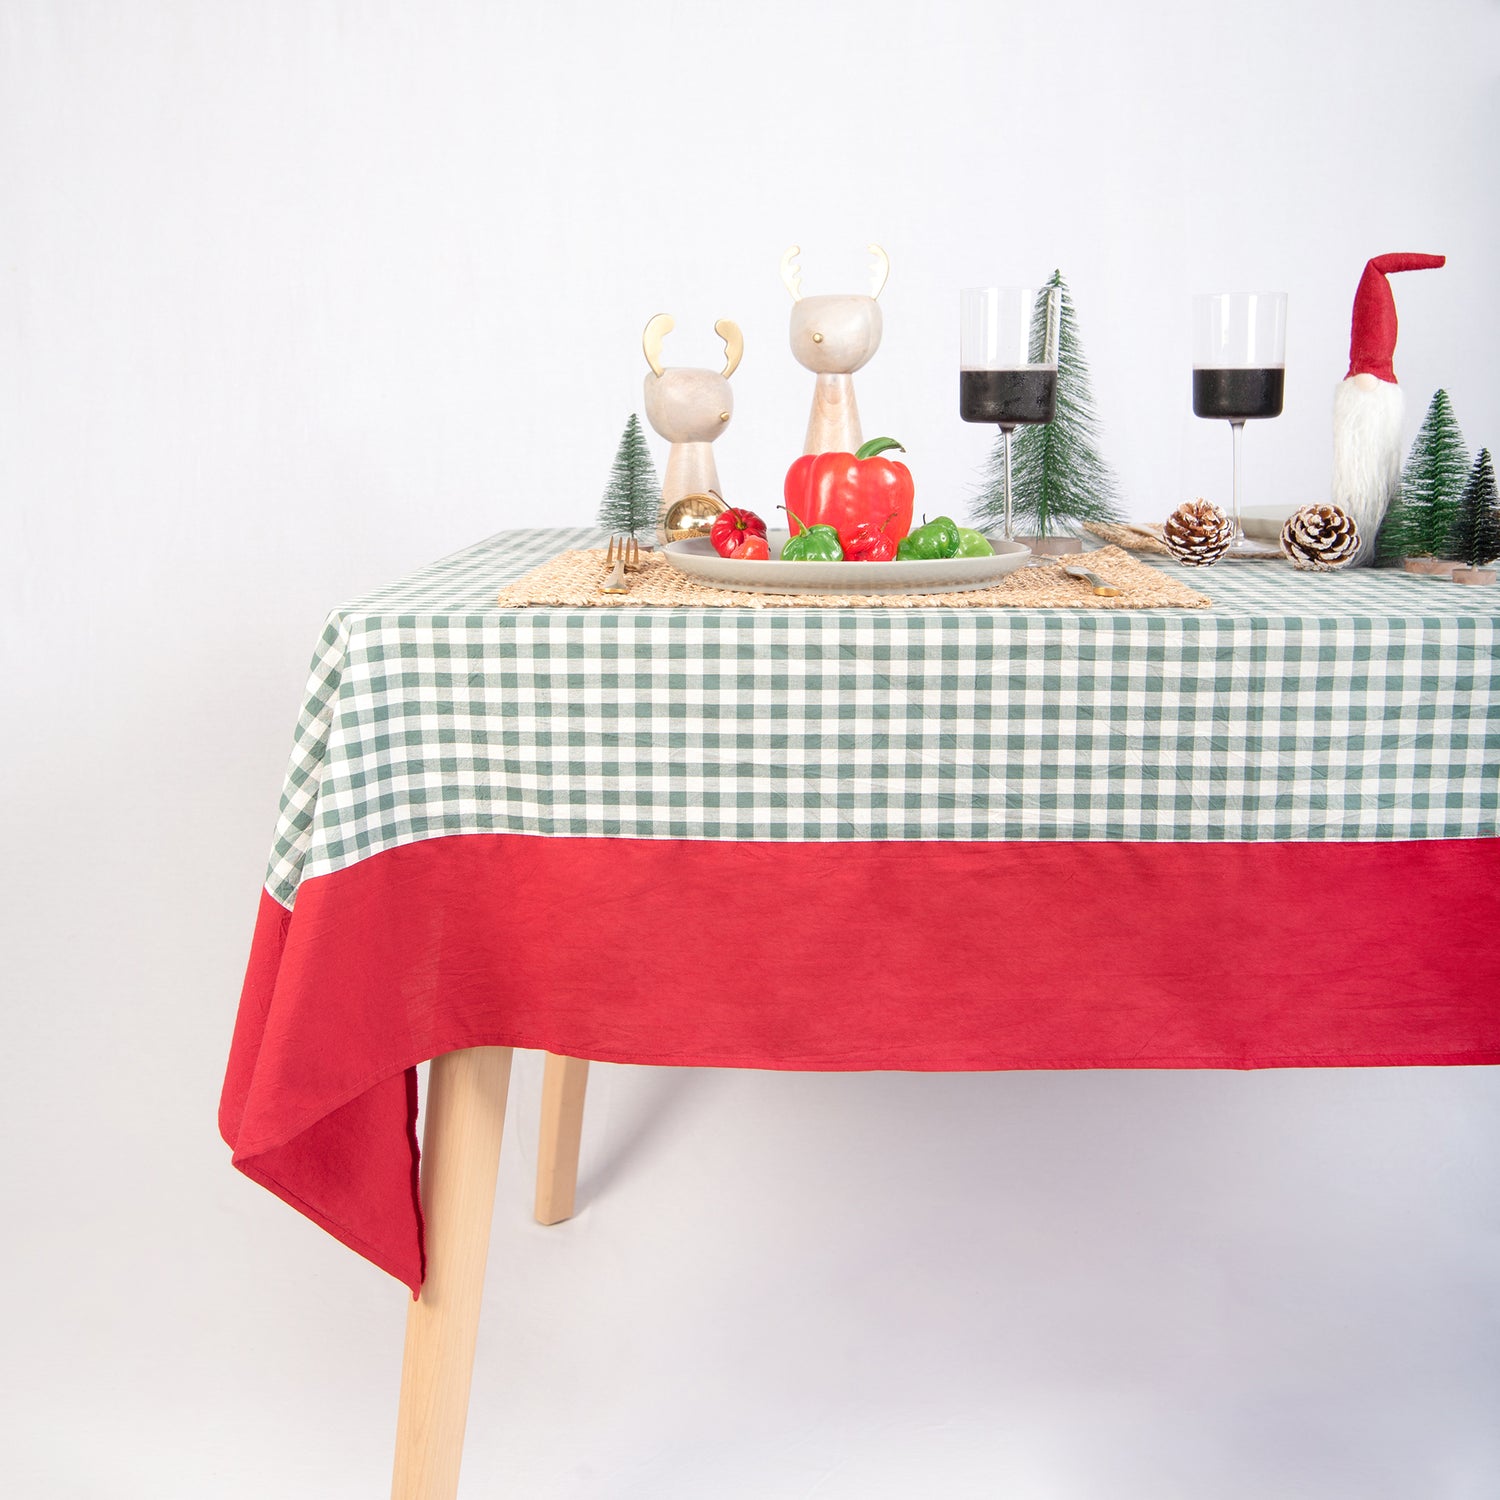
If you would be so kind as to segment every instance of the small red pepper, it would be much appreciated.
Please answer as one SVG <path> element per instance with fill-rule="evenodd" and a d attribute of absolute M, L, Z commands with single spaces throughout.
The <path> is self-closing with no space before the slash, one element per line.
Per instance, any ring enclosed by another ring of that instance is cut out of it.
<path fill-rule="evenodd" d="M 721 556 L 730 557 L 749 536 L 766 536 L 766 523 L 754 512 L 741 508 L 728 508 L 717 515 L 710 529 L 711 544 Z"/>
<path fill-rule="evenodd" d="M 736 560 L 769 560 L 769 548 L 767 539 L 764 535 L 746 534 L 737 546 L 730 552 L 724 555 Z"/>
<path fill-rule="evenodd" d="M 879 528 L 870 522 L 863 522 L 856 526 L 845 543 L 845 559 L 852 561 L 889 561 L 895 558 L 899 542 L 886 529 L 895 517 L 894 513 Z"/>
<path fill-rule="evenodd" d="M 894 439 L 883 437 L 864 443 L 856 453 L 836 452 L 802 455 L 788 469 L 784 486 L 787 510 L 795 511 L 808 528 L 820 524 L 832 526 L 838 533 L 847 557 L 855 529 L 864 523 L 886 531 L 896 544 L 911 530 L 915 483 L 908 468 L 900 462 L 877 456 L 889 449 L 906 450 Z M 804 527 L 794 519 L 793 536 Z"/>

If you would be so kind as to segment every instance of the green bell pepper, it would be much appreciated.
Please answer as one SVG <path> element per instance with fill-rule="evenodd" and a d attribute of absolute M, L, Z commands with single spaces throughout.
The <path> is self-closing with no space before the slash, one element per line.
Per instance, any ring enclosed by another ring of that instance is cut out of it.
<path fill-rule="evenodd" d="M 948 517 L 941 516 L 912 531 L 903 541 L 898 551 L 897 560 L 926 560 L 950 558 L 957 555 L 960 544 L 960 528 Z"/>
<path fill-rule="evenodd" d="M 836 562 L 844 559 L 844 552 L 837 529 L 830 525 L 820 524 L 808 527 L 788 509 L 787 514 L 805 528 L 789 538 L 780 552 L 780 560 L 792 562 Z"/>
<path fill-rule="evenodd" d="M 957 550 L 953 555 L 957 557 L 980 557 L 994 555 L 994 549 L 990 542 L 979 531 L 969 528 L 959 527 L 960 542 Z"/>
<path fill-rule="evenodd" d="M 783 547 L 780 556 L 783 561 L 835 562 L 843 560 L 844 554 L 837 530 L 831 526 L 817 525 L 789 538 Z"/>

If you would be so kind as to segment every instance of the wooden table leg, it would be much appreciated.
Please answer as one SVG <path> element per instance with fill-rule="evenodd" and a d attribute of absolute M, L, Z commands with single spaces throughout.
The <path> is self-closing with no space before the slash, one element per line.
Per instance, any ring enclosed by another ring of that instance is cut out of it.
<path fill-rule="evenodd" d="M 407 1319 L 391 1500 L 454 1500 L 457 1490 L 512 1056 L 511 1048 L 484 1047 L 457 1051 L 434 1059 L 430 1071 L 420 1179 L 426 1229 L 426 1279 L 419 1299 L 411 1304 Z"/>
<path fill-rule="evenodd" d="M 574 1213 L 584 1105 L 589 1061 L 547 1054 L 545 1059 L 538 1161 L 535 1218 L 543 1225 L 557 1224 L 571 1217 Z"/>

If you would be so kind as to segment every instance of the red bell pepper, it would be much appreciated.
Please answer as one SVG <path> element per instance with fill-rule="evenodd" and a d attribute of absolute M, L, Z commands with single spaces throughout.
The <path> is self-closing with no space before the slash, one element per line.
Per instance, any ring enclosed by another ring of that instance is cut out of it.
<path fill-rule="evenodd" d="M 864 524 L 885 531 L 896 544 L 911 530 L 915 485 L 909 469 L 903 463 L 877 456 L 889 449 L 905 450 L 896 440 L 882 437 L 865 442 L 856 453 L 836 452 L 803 455 L 789 467 L 784 486 L 786 509 L 798 513 L 792 522 L 792 534 L 819 524 L 832 526 L 838 533 L 847 557 L 856 528 Z"/>

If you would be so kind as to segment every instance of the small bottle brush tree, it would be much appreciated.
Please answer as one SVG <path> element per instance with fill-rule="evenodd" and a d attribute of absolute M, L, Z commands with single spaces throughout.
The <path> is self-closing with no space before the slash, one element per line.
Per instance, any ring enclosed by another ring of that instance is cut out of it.
<path fill-rule="evenodd" d="M 1446 552 L 1459 501 L 1469 477 L 1471 460 L 1446 390 L 1436 391 L 1403 468 L 1399 495 L 1387 515 L 1379 533 L 1378 556 L 1383 559 L 1438 556 Z"/>
<path fill-rule="evenodd" d="M 1493 463 L 1488 449 L 1481 449 L 1472 469 L 1457 508 L 1448 544 L 1451 555 L 1471 569 L 1486 567 L 1500 557 L 1500 502 Z"/>
<path fill-rule="evenodd" d="M 1098 450 L 1097 425 L 1087 363 L 1078 332 L 1075 309 L 1060 270 L 1054 272 L 1047 285 L 1061 289 L 1058 335 L 1058 385 L 1055 415 L 1051 423 L 1021 426 L 1012 439 L 1012 508 L 1014 532 L 1042 536 L 1076 533 L 1083 522 L 1121 521 L 1116 478 Z M 994 529 L 1004 524 L 1004 460 L 1003 439 L 998 436 L 971 511 L 979 529 Z M 1042 303 L 1032 329 L 1032 357 L 1040 359 L 1045 331 L 1045 307 Z"/>
<path fill-rule="evenodd" d="M 622 434 L 598 516 L 598 527 L 613 534 L 625 534 L 641 537 L 654 532 L 661 503 L 661 494 L 656 472 L 638 417 L 632 412 Z"/>

